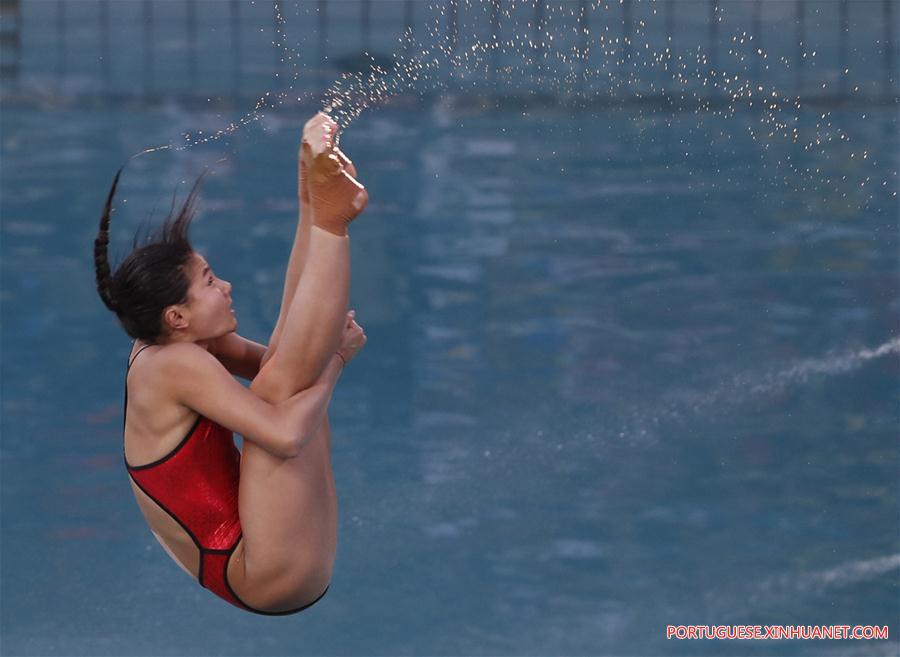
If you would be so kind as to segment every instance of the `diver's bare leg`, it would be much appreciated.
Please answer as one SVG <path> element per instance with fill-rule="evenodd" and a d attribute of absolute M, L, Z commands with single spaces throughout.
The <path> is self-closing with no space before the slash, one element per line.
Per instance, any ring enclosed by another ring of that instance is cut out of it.
<path fill-rule="evenodd" d="M 229 565 L 229 581 L 240 597 L 251 606 L 270 611 L 278 611 L 304 605 L 316 598 L 328 584 L 333 566 L 337 535 L 337 507 L 330 457 L 330 430 L 326 422 L 297 458 L 284 460 L 274 457 L 249 441 L 245 441 L 241 467 L 240 515 L 245 537 Z M 284 320 L 277 347 L 250 387 L 266 400 L 276 403 L 311 385 L 317 379 L 337 348 L 346 319 L 350 277 L 349 239 L 313 226 L 310 230 L 305 262 Z M 357 189 L 347 186 L 347 198 L 352 199 Z"/>
<path fill-rule="evenodd" d="M 261 365 L 264 366 L 274 353 L 277 348 L 281 333 L 305 264 L 310 238 L 312 219 L 308 196 L 304 200 L 301 193 L 299 216 L 285 277 L 282 300 L 279 315 L 274 329 L 270 337 Z"/>
<path fill-rule="evenodd" d="M 285 276 L 282 301 L 278 318 L 274 329 L 269 339 L 267 349 L 262 360 L 263 367 L 277 349 L 282 331 L 306 261 L 310 240 L 312 222 L 312 210 L 308 190 L 308 176 L 304 171 L 298 177 L 298 198 L 300 206 L 300 211 L 294 239 Z M 335 150 L 350 176 L 356 177 L 356 170 L 351 160 L 338 149 Z"/>
<path fill-rule="evenodd" d="M 233 588 L 248 605 L 268 611 L 282 611 L 309 603 L 321 594 L 330 580 L 337 543 L 337 506 L 332 477 L 329 439 L 324 425 L 294 459 L 279 459 L 248 440 L 243 444 L 239 493 L 239 510 L 243 532 L 242 552 L 234 556 L 229 567 L 229 579 Z M 318 378 L 326 362 L 334 357 L 346 318 L 349 277 L 349 240 L 312 228 L 309 255 L 290 307 L 278 347 L 250 386 L 263 399 L 276 403 L 309 386 Z"/>

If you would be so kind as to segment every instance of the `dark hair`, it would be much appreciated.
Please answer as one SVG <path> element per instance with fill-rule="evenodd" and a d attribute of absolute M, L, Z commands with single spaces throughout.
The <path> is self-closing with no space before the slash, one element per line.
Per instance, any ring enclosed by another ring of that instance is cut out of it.
<path fill-rule="evenodd" d="M 194 251 L 187 235 L 195 212 L 193 205 L 203 174 L 197 180 L 179 212 L 175 213 L 175 197 L 169 215 L 161 227 L 146 236 L 140 246 L 136 233 L 130 254 L 111 272 L 108 256 L 109 229 L 113 200 L 124 165 L 116 173 L 101 216 L 98 235 L 94 243 L 97 289 L 105 305 L 116 314 L 120 323 L 129 336 L 152 344 L 165 334 L 162 318 L 163 310 L 168 306 L 187 302 L 187 296 L 190 280 L 186 270 Z"/>

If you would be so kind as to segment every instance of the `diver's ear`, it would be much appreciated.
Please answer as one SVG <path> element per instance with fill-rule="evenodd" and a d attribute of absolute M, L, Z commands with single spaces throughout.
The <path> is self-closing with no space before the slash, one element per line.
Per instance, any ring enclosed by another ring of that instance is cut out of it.
<path fill-rule="evenodd" d="M 170 330 L 183 330 L 189 327 L 189 312 L 185 306 L 180 304 L 176 304 L 168 307 L 163 312 L 163 324 Z"/>

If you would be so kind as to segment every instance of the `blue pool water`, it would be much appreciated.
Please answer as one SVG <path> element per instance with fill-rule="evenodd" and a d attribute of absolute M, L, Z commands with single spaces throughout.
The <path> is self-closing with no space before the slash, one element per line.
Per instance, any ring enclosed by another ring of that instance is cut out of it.
<path fill-rule="evenodd" d="M 334 583 L 323 603 L 293 619 L 263 619 L 238 612 L 193 584 L 162 552 L 138 514 L 121 461 L 121 385 L 129 343 L 96 297 L 90 253 L 98 213 L 114 169 L 125 155 L 166 140 L 181 117 L 171 111 L 5 111 L 3 129 L 3 641 L 6 654 L 733 654 L 721 644 L 667 644 L 663 626 L 674 623 L 860 623 L 897 625 L 897 208 L 889 197 L 853 211 L 823 196 L 800 195 L 767 179 L 751 144 L 738 156 L 720 155 L 731 182 L 659 142 L 669 126 L 651 125 L 639 134 L 629 114 L 581 115 L 559 112 L 473 114 L 438 104 L 423 111 L 384 109 L 359 122 L 343 138 L 373 199 L 353 230 L 353 305 L 371 340 L 339 384 L 332 407 L 335 470 L 341 506 L 340 545 Z M 295 147 L 303 117 L 299 109 L 259 122 L 231 142 L 137 158 L 126 172 L 112 229 L 113 252 L 125 253 L 133 233 L 157 203 L 159 220 L 178 185 L 211 164 L 194 233 L 195 243 L 232 285 L 242 334 L 264 341 L 275 317 L 295 217 Z M 885 110 L 859 125 L 888 169 L 897 165 L 896 116 Z M 838 649 L 809 642 L 769 648 L 772 654 L 839 654 Z M 859 353 L 894 340 L 893 354 L 866 359 Z"/>
<path fill-rule="evenodd" d="M 807 152 L 782 135 L 760 136 L 762 114 L 753 109 L 730 114 L 624 104 L 608 108 L 502 104 L 486 109 L 455 95 L 433 94 L 371 109 L 355 121 L 341 140 L 370 192 L 369 208 L 352 228 L 352 305 L 370 340 L 338 384 L 332 405 L 333 458 L 340 505 L 339 549 L 332 587 L 323 601 L 297 617 L 267 618 L 244 614 L 198 587 L 168 558 L 143 523 L 122 464 L 122 388 L 129 342 L 95 294 L 92 248 L 102 204 L 118 164 L 138 150 L 180 141 L 181 133 L 219 130 L 247 107 L 209 109 L 185 102 L 87 104 L 49 96 L 4 105 L 0 119 L 0 281 L 2 372 L 0 653 L 11 655 L 892 655 L 900 645 L 900 498 L 896 482 L 900 460 L 900 268 L 897 193 L 900 144 L 896 103 L 813 105 L 795 113 L 804 135 L 826 134 L 828 121 L 849 137 Z M 275 321 L 296 215 L 296 149 L 303 121 L 319 107 L 288 103 L 222 140 L 138 157 L 126 168 L 111 229 L 111 253 L 124 257 L 136 229 L 164 218 L 176 189 L 181 198 L 208 165 L 192 239 L 232 289 L 241 334 L 264 342 Z M 890 641 L 671 642 L 664 637 L 667 624 L 888 625 Z"/>

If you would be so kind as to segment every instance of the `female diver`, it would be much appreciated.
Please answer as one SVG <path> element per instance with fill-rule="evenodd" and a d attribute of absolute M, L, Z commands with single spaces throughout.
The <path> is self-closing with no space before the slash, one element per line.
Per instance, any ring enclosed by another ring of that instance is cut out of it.
<path fill-rule="evenodd" d="M 96 278 L 100 297 L 135 341 L 127 365 L 125 387 L 124 458 L 138 504 L 153 533 L 172 558 L 202 585 L 240 609 L 271 615 L 293 614 L 319 601 L 330 584 L 337 542 L 337 504 L 330 455 L 330 429 L 326 411 L 341 370 L 366 343 L 366 335 L 348 310 L 350 271 L 348 224 L 364 209 L 368 198 L 351 161 L 336 147 L 337 124 L 321 112 L 305 124 L 299 156 L 299 191 L 301 213 L 286 273 L 280 313 L 267 347 L 239 336 L 231 299 L 231 284 L 215 275 L 204 257 L 192 249 L 187 236 L 199 179 L 176 217 L 171 214 L 157 234 L 129 254 L 112 274 L 107 253 L 111 207 L 122 168 L 117 172 L 106 202 L 95 247 Z M 244 436 L 243 451 L 236 450 L 232 431 Z M 233 375 L 252 381 L 248 390 Z"/>

